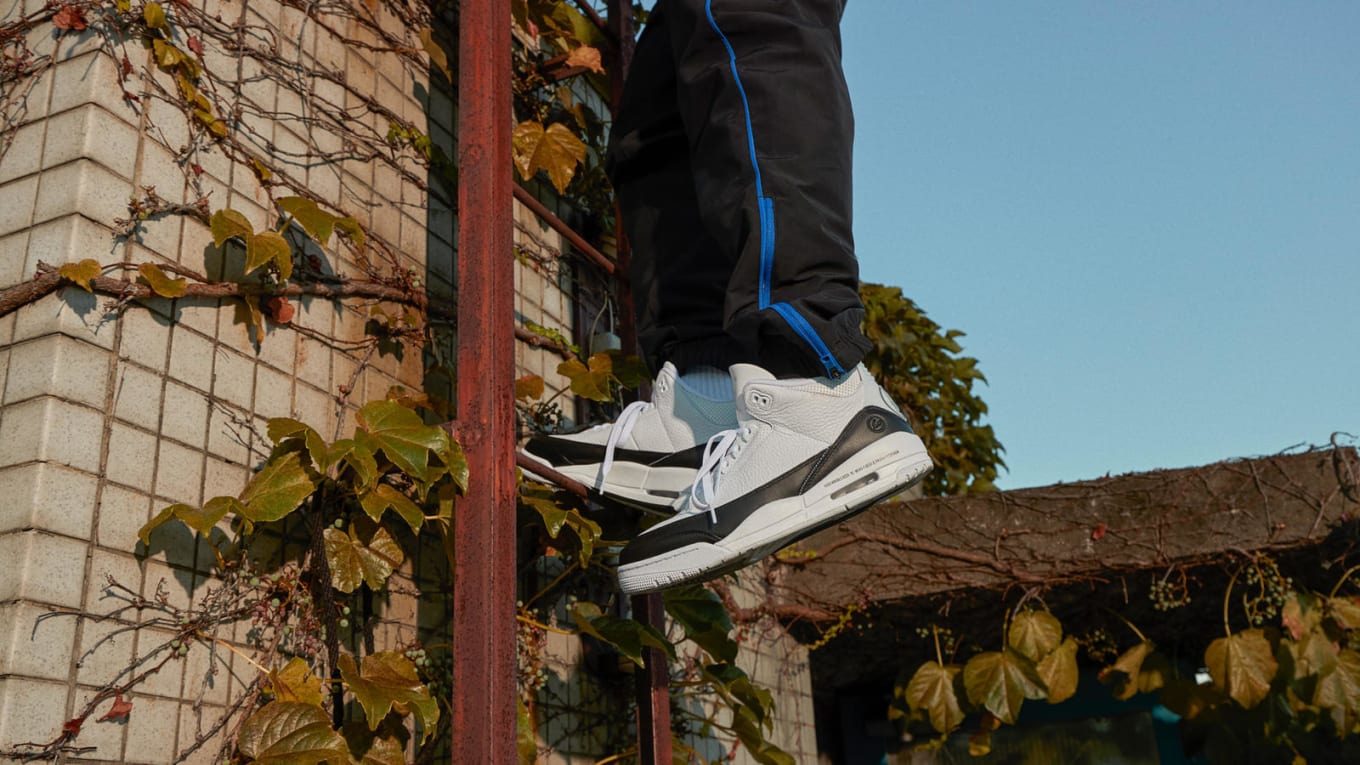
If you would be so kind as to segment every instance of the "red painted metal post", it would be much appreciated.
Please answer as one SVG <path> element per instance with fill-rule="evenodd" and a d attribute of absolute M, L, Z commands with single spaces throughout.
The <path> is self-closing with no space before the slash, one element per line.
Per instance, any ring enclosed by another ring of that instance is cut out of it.
<path fill-rule="evenodd" d="M 455 515 L 452 736 L 454 763 L 514 765 L 516 700 L 514 619 L 515 587 L 515 478 L 513 394 L 513 304 L 511 114 L 511 21 L 509 0 L 462 0 L 459 5 L 458 130 L 460 178 L 458 193 L 458 429 L 470 468 L 469 488 Z"/>

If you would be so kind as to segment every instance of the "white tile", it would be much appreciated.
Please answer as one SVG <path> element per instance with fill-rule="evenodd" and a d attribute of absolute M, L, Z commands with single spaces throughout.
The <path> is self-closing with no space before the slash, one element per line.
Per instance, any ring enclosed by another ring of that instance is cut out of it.
<path fill-rule="evenodd" d="M 138 558 L 129 553 L 117 552 L 96 548 L 91 551 L 90 577 L 86 584 L 85 602 L 88 612 L 98 615 L 111 615 L 127 604 L 128 592 L 142 593 L 144 589 L 143 574 Z"/>
<path fill-rule="evenodd" d="M 24 265 L 25 273 L 31 274 L 36 273 L 39 261 L 52 265 L 78 261 L 88 258 L 93 259 L 102 264 L 110 264 L 122 259 L 120 249 L 114 238 L 112 230 L 102 226 L 78 214 L 71 214 L 35 226 L 31 229 L 27 257 Z"/>
<path fill-rule="evenodd" d="M 100 498 L 95 540 L 97 544 L 115 549 L 132 550 L 137 546 L 139 529 L 148 521 L 151 499 L 147 494 L 131 491 L 111 484 L 105 486 Z M 92 573 L 96 576 L 100 576 L 97 571 Z"/>
<path fill-rule="evenodd" d="M 84 685 L 101 686 L 116 680 L 123 671 L 132 664 L 133 648 L 136 633 L 123 623 L 111 620 L 99 621 L 84 618 L 78 642 L 79 662 L 77 669 L 77 682 Z M 84 733 L 82 729 L 81 744 L 85 744 Z"/>
<path fill-rule="evenodd" d="M 33 220 L 39 222 L 74 213 L 80 213 L 96 221 L 110 225 L 118 218 L 129 216 L 128 205 L 132 192 L 132 184 L 92 161 L 81 159 L 42 172 Z"/>
<path fill-rule="evenodd" d="M 128 763 L 145 763 L 149 765 L 166 765 L 172 761 L 176 742 L 177 724 L 179 716 L 176 702 L 134 695 L 132 699 L 135 706 L 135 712 L 129 715 L 126 725 L 126 750 L 123 762 Z M 164 673 L 179 667 L 179 663 L 173 663 L 161 672 Z"/>
<path fill-rule="evenodd" d="M 29 235 L 29 231 L 25 230 L 0 238 L 0 288 L 12 286 L 31 277 L 31 273 L 26 270 L 25 265 Z M 0 337 L 0 343 L 5 340 Z"/>
<path fill-rule="evenodd" d="M 63 681 L 69 678 L 77 619 L 74 615 L 51 615 L 48 609 L 33 604 L 21 602 L 0 607 L 0 665 L 6 674 Z M 47 618 L 39 620 L 42 614 L 49 614 Z"/>
<path fill-rule="evenodd" d="M 327 347 L 320 343 L 305 337 L 299 337 L 295 360 L 295 368 L 299 378 L 323 390 L 328 390 L 331 386 L 330 376 L 331 352 Z"/>
<path fill-rule="evenodd" d="M 66 288 L 58 294 L 50 295 L 36 302 L 23 306 L 14 315 L 13 339 L 17 341 L 55 333 L 60 333 L 107 348 L 112 348 L 119 323 L 104 313 L 101 297 L 73 288 Z"/>
<path fill-rule="evenodd" d="M 47 138 L 43 149 L 42 164 L 43 168 L 52 168 L 80 158 L 92 159 L 126 179 L 132 179 L 135 170 L 139 135 L 132 126 L 94 105 L 86 105 L 55 115 L 48 120 Z M 182 174 L 178 177 L 182 185 Z"/>
<path fill-rule="evenodd" d="M 51 395 L 103 409 L 106 403 L 110 354 L 107 350 L 61 335 L 50 335 L 11 346 L 11 363 L 3 402 L 8 404 L 43 395 Z"/>
<path fill-rule="evenodd" d="M 229 415 L 229 410 L 219 404 L 213 407 L 210 416 L 208 439 L 208 450 L 210 454 L 238 465 L 247 465 L 251 460 L 248 446 L 250 434 L 242 429 Z"/>
<path fill-rule="evenodd" d="M 162 377 L 136 365 L 121 361 L 115 379 L 115 393 L 114 414 L 118 418 L 155 432 L 160 426 L 162 407 Z"/>
<path fill-rule="evenodd" d="M 65 720 L 67 689 L 64 683 L 44 682 L 15 677 L 0 678 L 0 750 L 10 749 L 23 742 L 52 740 L 61 734 L 61 724 Z"/>
<path fill-rule="evenodd" d="M 150 490 L 154 474 L 157 443 L 153 435 L 116 421 L 111 426 L 109 449 L 104 472 L 108 479 L 134 489 Z"/>
<path fill-rule="evenodd" d="M 204 490 L 205 503 L 210 498 L 221 496 L 237 496 L 249 480 L 249 471 L 239 463 L 235 464 L 209 456 L 205 465 Z"/>
<path fill-rule="evenodd" d="M 80 608 L 83 585 L 84 561 L 88 545 L 83 542 L 33 531 L 8 534 L 0 538 L 0 559 L 19 573 L 0 578 L 0 602 L 18 599 L 24 599 L 52 605 Z"/>
<path fill-rule="evenodd" d="M 219 347 L 216 352 L 217 356 L 214 369 L 213 392 L 215 397 L 236 406 L 249 409 L 251 405 L 254 385 L 255 365 L 253 358 Z"/>
<path fill-rule="evenodd" d="M 38 178 L 35 174 L 0 186 L 0 199 L 4 199 L 4 204 L 0 206 L 0 236 L 11 234 L 28 226 L 36 203 L 38 184 Z"/>
<path fill-rule="evenodd" d="M 88 538 L 91 528 L 98 480 L 92 475 L 45 463 L 32 463 L 0 470 L 0 497 L 12 498 L 0 504 L 0 532 L 24 529 L 41 529 L 78 538 Z"/>
<path fill-rule="evenodd" d="M 17 130 L 8 149 L 0 157 L 0 184 L 36 172 L 40 167 L 44 129 L 44 124 L 40 122 L 27 124 Z"/>
<path fill-rule="evenodd" d="M 126 725 L 119 721 L 96 722 L 114 702 L 112 698 L 101 703 L 92 715 L 94 720 L 89 721 L 82 728 L 78 743 L 79 747 L 92 747 L 92 752 L 82 753 L 83 757 L 95 759 L 99 761 L 121 761 Z M 93 701 L 97 690 L 93 688 L 80 688 L 75 692 L 74 708 L 81 709 Z"/>
<path fill-rule="evenodd" d="M 111 56 L 96 52 L 68 61 L 61 62 L 56 66 L 55 87 L 52 92 L 51 113 L 55 114 L 86 103 L 99 104 L 108 112 L 135 124 L 137 120 L 136 112 L 122 99 L 123 88 L 117 78 L 117 64 Z"/>
<path fill-rule="evenodd" d="M 206 395 L 173 382 L 168 382 L 165 391 L 165 403 L 161 431 L 163 435 L 177 440 L 191 447 L 202 448 L 206 443 L 208 412 L 208 403 Z"/>
<path fill-rule="evenodd" d="M 4 418 L 0 420 L 0 466 L 12 465 L 35 460 L 44 460 L 93 473 L 98 471 L 103 419 L 99 412 L 50 398 L 39 398 L 8 406 Z"/>
<path fill-rule="evenodd" d="M 120 355 L 157 371 L 165 370 L 167 365 L 166 354 L 170 331 L 170 327 L 167 321 L 147 311 L 139 310 L 128 310 L 117 322 L 121 329 L 122 339 L 119 348 Z"/>
<path fill-rule="evenodd" d="M 181 326 L 174 327 L 170 358 L 169 374 L 170 378 L 204 391 L 210 390 L 213 370 L 213 342 Z"/>
<path fill-rule="evenodd" d="M 202 471 L 203 453 L 166 441 L 161 441 L 158 459 L 155 490 L 157 495 L 176 502 L 197 506 L 201 503 Z"/>
<path fill-rule="evenodd" d="M 254 413 L 262 418 L 290 417 L 292 413 L 291 393 L 292 382 L 288 377 L 261 364 L 257 369 L 255 392 Z"/>

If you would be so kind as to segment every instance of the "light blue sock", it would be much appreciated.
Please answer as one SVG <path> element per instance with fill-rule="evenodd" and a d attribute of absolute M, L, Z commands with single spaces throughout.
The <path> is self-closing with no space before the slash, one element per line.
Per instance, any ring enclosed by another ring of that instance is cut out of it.
<path fill-rule="evenodd" d="M 685 387 L 688 392 L 710 401 L 724 402 L 733 400 L 732 380 L 727 370 L 709 366 L 697 366 L 689 369 L 678 378 L 679 384 Z"/>

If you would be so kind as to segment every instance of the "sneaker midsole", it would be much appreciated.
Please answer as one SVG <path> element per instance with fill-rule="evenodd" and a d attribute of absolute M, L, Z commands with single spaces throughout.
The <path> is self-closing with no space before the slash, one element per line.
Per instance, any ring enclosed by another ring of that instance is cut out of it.
<path fill-rule="evenodd" d="M 879 498 L 899 491 L 916 482 L 928 472 L 932 464 L 923 444 L 915 434 L 901 432 L 891 434 L 875 442 L 844 462 L 827 477 L 802 494 L 771 502 L 759 508 L 723 539 L 715 543 L 694 543 L 645 560 L 619 566 L 620 585 L 629 592 L 660 587 L 690 579 L 742 559 L 751 561 L 782 548 L 806 530 L 819 528 L 866 506 Z"/>

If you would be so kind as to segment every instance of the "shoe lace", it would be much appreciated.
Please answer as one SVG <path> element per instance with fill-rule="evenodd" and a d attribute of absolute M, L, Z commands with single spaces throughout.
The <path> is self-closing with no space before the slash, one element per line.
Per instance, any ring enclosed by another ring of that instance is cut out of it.
<path fill-rule="evenodd" d="M 622 411 L 612 426 L 606 444 L 603 460 L 600 471 L 600 490 L 601 494 L 605 493 L 604 482 L 613 465 L 615 452 L 617 445 L 630 434 L 639 416 L 653 406 L 650 402 L 639 401 L 628 404 Z"/>
<path fill-rule="evenodd" d="M 691 502 L 684 512 L 688 515 L 707 511 L 713 524 L 717 524 L 716 507 L 717 491 L 721 480 L 740 451 L 741 447 L 749 438 L 753 431 L 748 427 L 721 431 L 710 438 L 706 445 L 703 460 L 691 488 Z"/>

